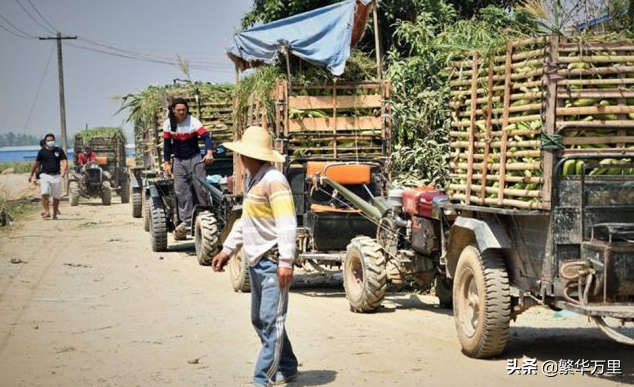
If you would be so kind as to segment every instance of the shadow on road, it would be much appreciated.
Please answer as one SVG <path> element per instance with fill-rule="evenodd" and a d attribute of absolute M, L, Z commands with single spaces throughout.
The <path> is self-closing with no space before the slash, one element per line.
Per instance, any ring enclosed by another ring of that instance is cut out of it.
<path fill-rule="evenodd" d="M 285 385 L 290 387 L 319 386 L 335 381 L 337 372 L 329 370 L 310 370 L 306 371 L 301 371 L 297 379 Z"/>
<path fill-rule="evenodd" d="M 553 361 L 557 363 L 561 360 L 570 360 L 574 363 L 578 360 L 596 361 L 604 366 L 603 375 L 589 375 L 585 373 L 587 377 L 605 379 L 627 384 L 634 385 L 634 348 L 614 341 L 605 336 L 598 328 L 549 328 L 515 327 L 511 325 L 510 336 L 508 345 L 501 357 L 506 358 L 536 358 L 540 362 Z M 620 368 L 623 375 L 615 376 L 607 376 L 608 360 L 620 360 Z M 634 329 L 627 328 L 628 334 L 633 335 Z M 565 377 L 563 374 L 558 377 Z"/>

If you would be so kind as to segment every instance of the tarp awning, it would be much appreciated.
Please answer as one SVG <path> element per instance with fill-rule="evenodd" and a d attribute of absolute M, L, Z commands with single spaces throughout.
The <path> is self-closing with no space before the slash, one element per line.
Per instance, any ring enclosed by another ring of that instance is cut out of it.
<path fill-rule="evenodd" d="M 355 45 L 361 38 L 364 32 L 370 10 L 373 5 L 373 0 L 348 0 L 252 28 L 233 35 L 234 45 L 227 48 L 227 54 L 241 70 L 263 64 L 273 64 L 277 59 L 278 53 L 287 50 L 292 54 L 305 60 L 314 65 L 327 68 L 333 75 L 342 75 L 346 62 L 350 55 L 350 47 Z"/>

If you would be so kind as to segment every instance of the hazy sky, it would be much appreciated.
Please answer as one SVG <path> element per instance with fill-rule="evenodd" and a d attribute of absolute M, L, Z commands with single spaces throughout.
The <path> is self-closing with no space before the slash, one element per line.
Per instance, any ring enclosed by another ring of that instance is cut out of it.
<path fill-rule="evenodd" d="M 120 105 L 110 100 L 111 95 L 122 95 L 142 89 L 151 84 L 171 84 L 175 78 L 185 78 L 178 66 L 133 60 L 99 53 L 93 50 L 110 50 L 107 46 L 130 51 L 117 53 L 138 57 L 141 52 L 153 60 L 175 61 L 177 54 L 190 60 L 192 80 L 212 82 L 233 82 L 233 66 L 225 55 L 224 48 L 229 44 L 232 33 L 240 29 L 240 18 L 252 7 L 252 0 L 190 0 L 186 1 L 144 0 L 29 0 L 46 20 L 42 20 L 27 0 L 0 0 L 0 129 L 0 133 L 12 132 L 42 135 L 50 131 L 60 133 L 57 66 L 55 42 L 13 36 L 2 28 L 6 28 L 19 35 L 46 36 L 55 35 L 43 28 L 52 29 L 45 21 L 64 34 L 78 37 L 82 40 L 65 41 L 63 49 L 68 136 L 86 126 L 123 126 L 129 133 L 131 125 L 124 122 L 125 114 L 113 115 Z M 21 8 L 20 4 L 43 25 L 38 24 Z M 41 89 L 37 101 L 33 104 L 41 81 Z M 90 48 L 89 50 L 72 47 L 71 44 Z M 8 22 L 23 31 L 15 31 Z M 51 61 L 43 77 L 49 56 Z"/>

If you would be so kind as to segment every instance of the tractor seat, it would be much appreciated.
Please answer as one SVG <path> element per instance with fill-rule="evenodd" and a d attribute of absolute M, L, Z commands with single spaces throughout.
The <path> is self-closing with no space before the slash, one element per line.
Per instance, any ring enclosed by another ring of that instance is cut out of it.
<path fill-rule="evenodd" d="M 319 173 L 342 185 L 351 185 L 370 184 L 371 180 L 371 166 L 367 164 L 346 164 L 323 161 L 311 161 L 306 164 L 306 176 L 312 177 Z"/>
<path fill-rule="evenodd" d="M 347 213 L 352 214 L 361 213 L 361 210 L 355 209 L 341 209 L 329 206 L 328 205 L 312 204 L 310 207 L 311 212 L 316 213 L 321 213 L 325 212 L 334 213 Z"/>

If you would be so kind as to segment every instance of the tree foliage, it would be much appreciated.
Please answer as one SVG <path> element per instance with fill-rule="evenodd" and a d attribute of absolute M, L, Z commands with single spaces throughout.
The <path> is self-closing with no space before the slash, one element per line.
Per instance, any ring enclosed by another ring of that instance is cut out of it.
<path fill-rule="evenodd" d="M 40 137 L 35 136 L 28 134 L 9 132 L 4 134 L 0 134 L 0 147 L 9 146 L 22 146 L 39 145 Z"/>

